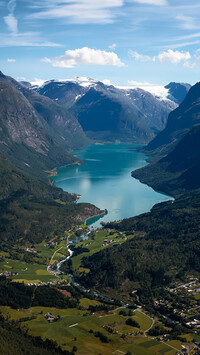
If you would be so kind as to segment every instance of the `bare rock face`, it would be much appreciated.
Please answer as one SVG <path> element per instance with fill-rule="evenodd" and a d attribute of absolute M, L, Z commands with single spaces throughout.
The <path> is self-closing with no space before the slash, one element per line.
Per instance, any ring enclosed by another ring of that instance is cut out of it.
<path fill-rule="evenodd" d="M 80 125 L 74 116 L 65 109 L 47 97 L 44 97 L 0 72 L 0 139 L 1 151 L 17 166 L 37 175 L 40 171 L 50 170 L 58 166 L 76 163 L 77 159 L 69 154 L 71 150 L 84 147 L 87 140 L 83 131 Z"/>
<path fill-rule="evenodd" d="M 9 84 L 5 82 L 0 82 L 0 97 L 1 119 L 1 124 L 7 129 L 10 140 L 17 142 L 24 142 L 27 146 L 31 147 L 38 152 L 42 154 L 47 154 L 49 145 L 45 139 L 45 135 L 42 132 L 42 127 L 40 123 L 39 119 L 35 111 L 31 105 L 26 98 L 24 98 L 22 94 Z"/>

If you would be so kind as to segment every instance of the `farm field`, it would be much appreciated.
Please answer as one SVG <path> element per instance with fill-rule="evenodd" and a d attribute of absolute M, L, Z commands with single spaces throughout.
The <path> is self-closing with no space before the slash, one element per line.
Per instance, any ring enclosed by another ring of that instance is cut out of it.
<path fill-rule="evenodd" d="M 9 257 L 9 253 L 4 253 L 3 258 L 5 260 L 0 262 L 0 273 L 10 272 L 11 273 L 16 273 L 16 275 L 11 276 L 13 281 L 28 283 L 52 282 L 61 279 L 46 270 L 49 263 L 52 265 L 56 262 L 62 260 L 68 256 L 68 251 L 66 247 L 66 240 L 62 239 L 62 240 L 58 242 L 50 241 L 49 246 L 44 240 L 42 243 L 35 245 L 30 249 L 34 251 L 29 253 L 34 256 L 33 261 L 28 262 L 17 260 L 13 260 Z M 37 255 L 39 263 L 35 262 L 35 255 Z M 68 275 L 61 277 L 68 280 L 69 278 Z M 42 260 L 45 263 L 41 263 Z"/>
<path fill-rule="evenodd" d="M 64 349 L 70 351 L 75 346 L 78 348 L 76 354 L 82 355 L 97 355 L 102 354 L 106 355 L 113 354 L 124 354 L 128 351 L 132 352 L 136 355 L 147 355 L 160 354 L 175 355 L 177 351 L 169 346 L 170 344 L 161 342 L 149 337 L 143 336 L 143 332 L 151 326 L 151 321 L 149 317 L 137 310 L 131 318 L 136 319 L 141 328 L 136 328 L 125 324 L 125 320 L 130 317 L 118 314 L 121 308 L 107 313 L 103 312 L 96 312 L 92 314 L 87 313 L 82 309 L 63 309 L 44 307 L 34 307 L 24 310 L 14 310 L 9 307 L 0 307 L 2 314 L 12 320 L 19 321 L 21 325 L 24 329 L 28 329 L 29 334 L 36 336 L 41 336 L 43 339 L 48 338 L 54 340 Z M 61 317 L 59 321 L 50 323 L 44 317 L 48 312 Z M 89 299 L 83 298 L 80 303 L 87 308 L 90 305 L 96 305 L 100 302 L 95 303 Z M 95 332 L 99 332 L 107 337 L 108 343 L 102 342 L 99 337 L 95 336 Z M 180 342 L 176 342 L 176 349 L 180 349 Z M 115 331 L 112 333 L 108 331 L 111 327 Z M 136 335 L 129 335 L 134 332 Z"/>
<path fill-rule="evenodd" d="M 34 264 L 17 261 L 9 259 L 8 258 L 6 262 L 0 262 L 0 272 L 15 272 L 18 274 L 13 276 L 13 281 L 22 282 L 26 284 L 30 283 L 47 282 L 55 281 L 57 279 L 52 274 L 47 271 L 47 266 L 45 265 Z"/>
<path fill-rule="evenodd" d="M 28 261 L 13 260 L 9 254 L 10 253 L 0 253 L 1 260 L 0 263 L 0 273 L 15 273 L 16 275 L 11 276 L 14 281 L 23 282 L 26 284 L 30 283 L 51 282 L 62 279 L 70 281 L 69 276 L 65 275 L 60 276 L 58 275 L 54 275 L 47 271 L 47 266 L 52 265 L 66 258 L 69 254 L 66 247 L 70 238 L 73 240 L 76 236 L 76 230 L 69 233 L 65 233 L 64 237 L 59 239 L 55 238 L 48 241 L 42 241 L 40 244 L 36 244 L 30 248 L 28 247 L 24 248 L 24 252 L 28 249 L 26 252 L 30 257 L 30 262 Z M 99 251 L 103 248 L 106 248 L 118 243 L 123 243 L 128 238 L 132 238 L 132 235 L 127 237 L 113 231 L 108 231 L 103 229 L 93 232 L 93 236 L 76 244 L 75 248 L 81 247 L 89 249 L 89 252 L 84 252 L 76 256 L 72 256 L 72 266 L 78 273 L 87 272 L 86 269 L 81 268 L 81 261 L 84 256 L 93 254 Z M 82 230 L 77 231 L 84 234 L 87 227 L 88 226 L 82 225 Z M 18 251 L 18 246 L 16 245 L 14 250 Z M 20 253 L 22 253 L 22 248 Z"/>

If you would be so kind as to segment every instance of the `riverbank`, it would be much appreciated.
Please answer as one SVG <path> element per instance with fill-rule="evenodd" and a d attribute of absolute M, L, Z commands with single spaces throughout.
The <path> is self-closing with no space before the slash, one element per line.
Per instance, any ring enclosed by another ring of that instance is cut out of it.
<path fill-rule="evenodd" d="M 85 164 L 85 162 L 80 161 L 76 161 L 78 162 L 74 162 L 73 164 L 68 164 L 63 166 L 57 167 L 53 168 L 55 169 L 49 170 L 44 171 L 49 174 L 49 177 L 56 176 L 58 175 L 58 170 L 64 168 L 71 167 L 80 166 Z"/>
<path fill-rule="evenodd" d="M 103 212 L 96 215 L 91 216 L 91 217 L 86 219 L 84 223 L 84 224 L 89 225 L 87 223 L 89 222 L 87 221 L 93 220 L 91 219 L 96 218 L 106 215 L 108 212 L 106 208 Z"/>

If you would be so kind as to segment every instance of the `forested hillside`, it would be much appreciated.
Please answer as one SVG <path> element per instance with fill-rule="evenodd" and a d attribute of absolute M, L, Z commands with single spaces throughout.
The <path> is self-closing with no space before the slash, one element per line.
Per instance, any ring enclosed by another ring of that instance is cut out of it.
<path fill-rule="evenodd" d="M 120 245 L 105 249 L 98 253 L 84 259 L 83 266 L 89 268 L 90 272 L 80 280 L 89 287 L 93 286 L 99 289 L 104 289 L 108 292 L 110 288 L 115 290 L 115 292 L 131 292 L 137 289 L 143 301 L 148 303 L 152 296 L 159 293 L 163 287 L 168 285 L 173 281 L 189 274 L 200 273 L 200 260 L 199 256 L 200 244 L 199 214 L 200 202 L 200 191 L 195 191 L 194 193 L 188 194 L 174 201 L 155 205 L 150 213 L 145 214 L 114 223 L 107 223 L 106 228 L 112 229 L 134 235 L 134 238 Z"/>
<path fill-rule="evenodd" d="M 76 195 L 72 195 L 47 183 L 36 179 L 16 168 L 6 159 L 0 154 L 0 226 L 0 239 L 1 247 L 5 250 L 17 241 L 21 240 L 21 243 L 26 240 L 32 243 L 39 242 L 46 238 L 49 235 L 63 235 L 64 231 L 76 223 L 81 224 L 88 218 L 99 213 L 99 209 L 89 204 L 76 204 L 72 203 L 76 200 Z"/>

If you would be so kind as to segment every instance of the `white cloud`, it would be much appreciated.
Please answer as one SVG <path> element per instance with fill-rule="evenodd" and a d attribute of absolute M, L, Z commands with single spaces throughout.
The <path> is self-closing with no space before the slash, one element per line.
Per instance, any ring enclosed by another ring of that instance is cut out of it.
<path fill-rule="evenodd" d="M 159 6 L 164 6 L 168 5 L 167 0 L 132 0 L 135 2 L 142 4 L 154 5 Z"/>
<path fill-rule="evenodd" d="M 189 62 L 187 61 L 184 63 L 184 67 L 192 69 L 193 68 L 197 65 L 196 64 L 195 62 Z"/>
<path fill-rule="evenodd" d="M 168 49 L 167 51 L 163 51 L 161 52 L 156 56 L 151 57 L 151 56 L 141 54 L 135 51 L 129 50 L 129 55 L 133 57 L 136 60 L 143 62 L 151 61 L 154 62 L 157 60 L 161 62 L 159 63 L 164 63 L 179 64 L 180 62 L 184 62 L 184 63 L 192 58 L 190 52 L 181 52 L 177 50 L 173 51 L 172 49 Z"/>
<path fill-rule="evenodd" d="M 14 15 L 14 11 L 16 6 L 16 0 L 10 0 L 7 6 L 9 14 L 8 15 L 4 17 L 4 20 L 7 25 L 9 29 L 12 33 L 17 33 L 18 31 L 18 22 Z"/>
<path fill-rule="evenodd" d="M 16 18 L 11 14 L 8 14 L 10 15 L 4 17 L 4 20 L 7 25 L 8 26 L 10 31 L 14 33 L 17 33 L 18 29 L 18 22 Z"/>
<path fill-rule="evenodd" d="M 128 89 L 132 89 L 139 88 L 149 92 L 152 94 L 157 96 L 163 99 L 166 99 L 168 94 L 168 89 L 167 89 L 163 86 L 147 82 L 139 82 L 131 80 L 127 82 L 129 86 L 125 88 Z M 123 88 L 122 86 L 121 88 Z"/>
<path fill-rule="evenodd" d="M 196 40 L 194 41 L 187 42 L 177 43 L 179 44 L 175 43 L 170 43 L 165 46 L 162 46 L 167 49 L 167 48 L 171 47 L 169 48 L 175 48 L 173 49 L 180 48 L 191 46 L 196 45 L 200 43 L 200 40 Z"/>
<path fill-rule="evenodd" d="M 105 79 L 101 81 L 104 83 L 104 84 L 109 86 L 113 84 L 111 82 L 109 79 Z"/>
<path fill-rule="evenodd" d="M 164 63 L 168 62 L 173 64 L 177 64 L 181 62 L 182 61 L 186 61 L 191 58 L 191 56 L 189 52 L 181 52 L 176 50 L 176 52 L 170 49 L 167 51 L 160 52 L 158 56 L 158 60 L 162 63 Z"/>
<path fill-rule="evenodd" d="M 47 58 L 42 59 L 43 62 L 50 63 L 55 67 L 72 68 L 76 66 L 77 65 L 97 65 L 108 66 L 106 65 L 121 67 L 125 66 L 125 65 L 119 58 L 116 53 L 112 52 L 103 51 L 98 49 L 92 49 L 87 47 L 83 47 L 83 48 L 72 50 L 67 50 L 63 56 L 60 56 L 53 59 Z"/>
<path fill-rule="evenodd" d="M 9 59 L 7 60 L 9 63 L 13 63 L 16 62 L 16 59 L 7 58 Z"/>
<path fill-rule="evenodd" d="M 189 35 L 181 36 L 174 38 L 174 40 L 179 41 L 185 40 L 189 39 L 198 38 L 200 37 L 200 32 L 196 32 L 198 33 L 193 33 Z"/>
<path fill-rule="evenodd" d="M 35 80 L 30 82 L 32 86 L 42 86 L 46 80 L 40 79 L 38 78 L 34 78 L 34 79 Z"/>
<path fill-rule="evenodd" d="M 114 50 L 115 50 L 117 46 L 114 42 L 113 44 L 108 46 L 109 49 Z"/>
<path fill-rule="evenodd" d="M 129 55 L 135 59 L 139 61 L 145 62 L 154 60 L 154 57 L 151 57 L 147 55 L 139 54 L 139 53 L 135 51 L 129 50 Z"/>
<path fill-rule="evenodd" d="M 195 54 L 194 54 L 191 60 L 192 61 L 186 61 L 184 64 L 185 67 L 188 68 L 192 69 L 197 66 L 200 66 L 200 58 L 199 54 Z M 198 53 L 200 50 L 197 50 L 196 53 Z"/>
<path fill-rule="evenodd" d="M 1 37 L 0 43 L 0 47 L 27 47 L 31 46 L 36 47 L 60 47 L 61 45 L 57 43 L 42 40 L 40 37 L 40 33 L 34 32 L 27 32 L 25 33 L 9 34 L 5 35 L 4 33 L 0 33 L 0 39 Z"/>
<path fill-rule="evenodd" d="M 176 19 L 182 22 L 181 26 L 183 29 L 187 29 L 191 30 L 192 29 L 196 29 L 200 27 L 195 23 L 195 19 L 192 17 L 183 15 L 180 15 L 176 16 Z"/>
<path fill-rule="evenodd" d="M 50 0 L 52 1 L 37 2 L 33 5 L 34 10 L 40 10 L 31 13 L 27 18 L 36 19 L 54 19 L 58 18 L 67 19 L 68 22 L 73 23 L 95 23 L 111 23 L 115 20 L 115 15 L 113 9 L 124 6 L 124 0 L 103 0 L 99 1 L 91 0 L 64 0 L 60 1 L 54 0 Z"/>
<path fill-rule="evenodd" d="M 184 47 L 189 46 L 195 45 L 200 43 L 200 32 L 196 32 L 188 35 L 180 36 L 171 38 L 167 40 L 167 44 L 166 45 L 162 45 L 162 49 L 163 48 L 169 49 L 167 48 L 175 49 Z M 170 41 L 172 42 L 169 42 Z"/>

